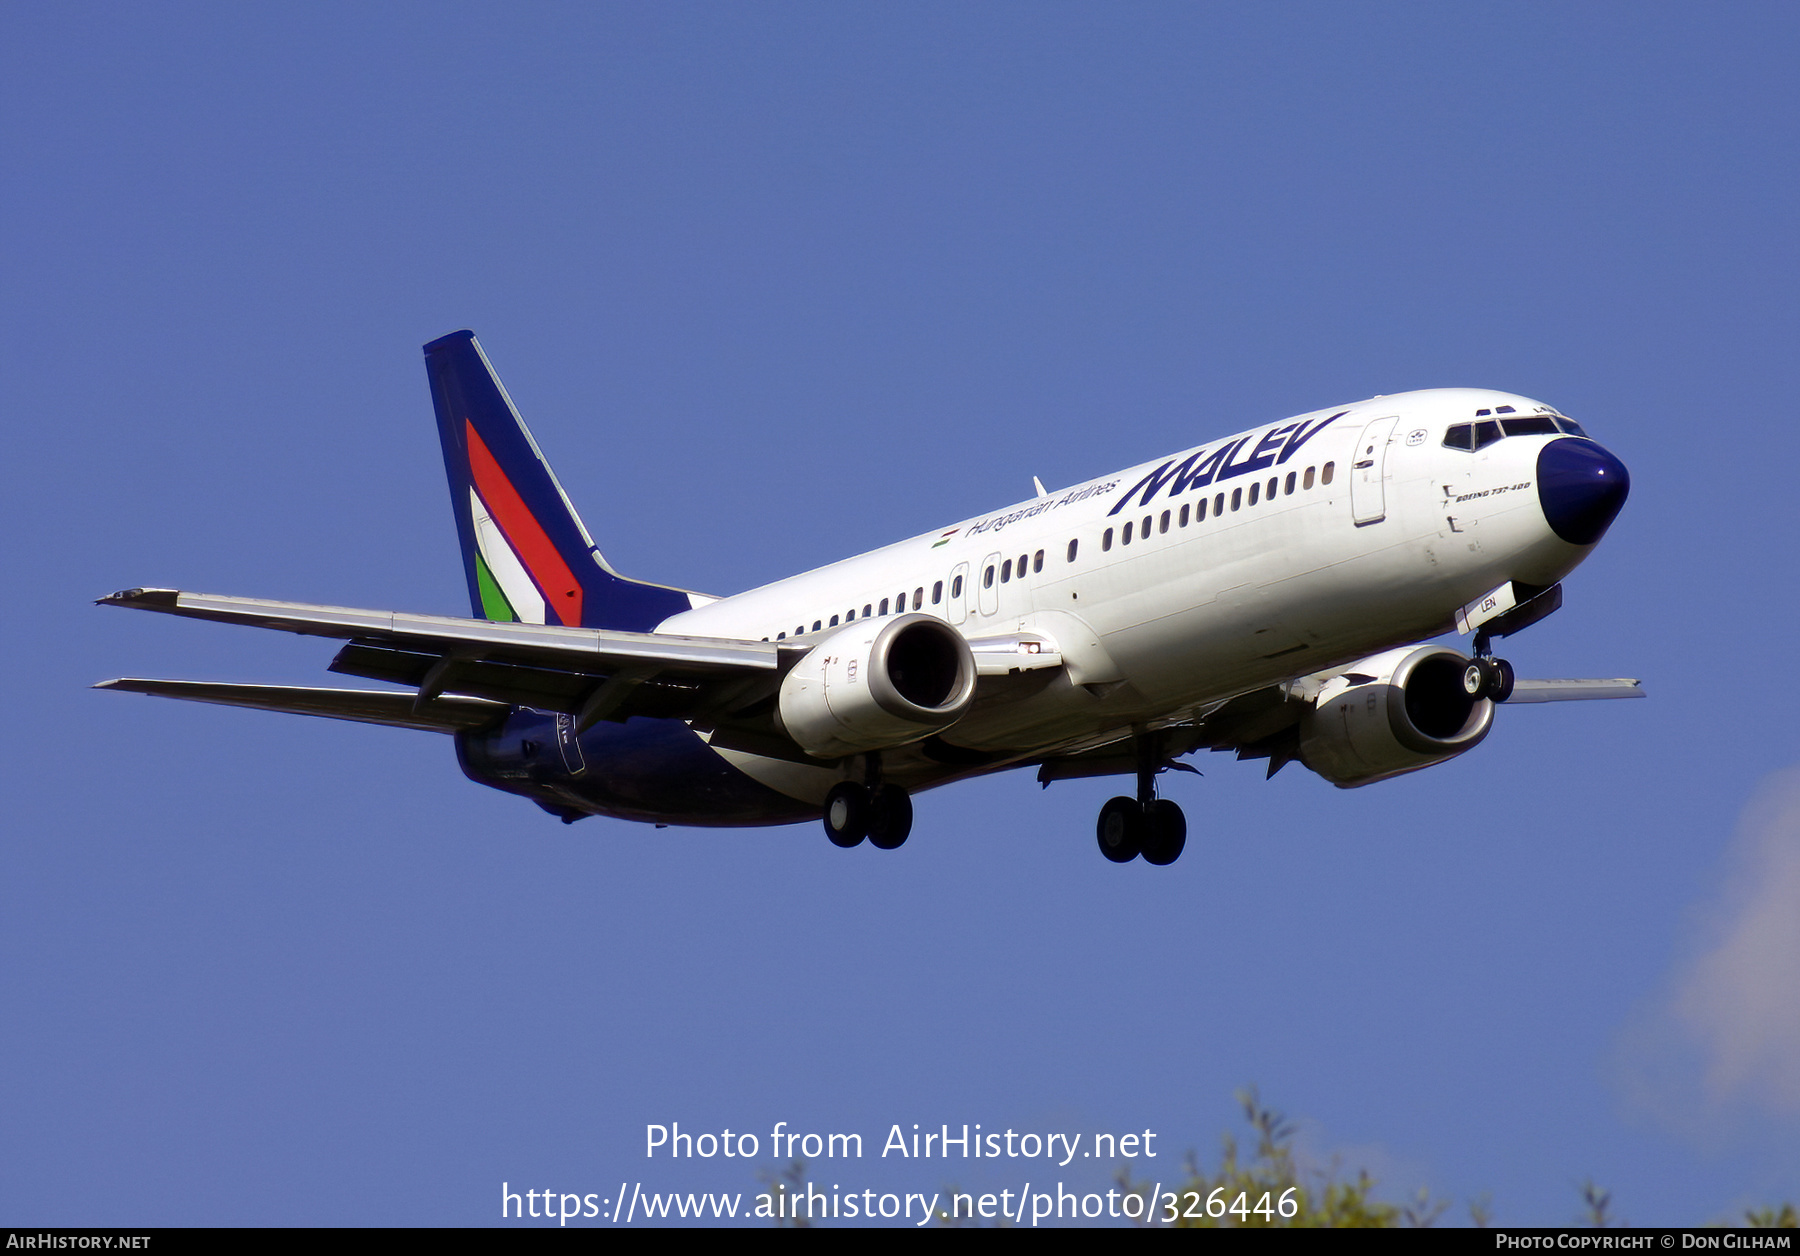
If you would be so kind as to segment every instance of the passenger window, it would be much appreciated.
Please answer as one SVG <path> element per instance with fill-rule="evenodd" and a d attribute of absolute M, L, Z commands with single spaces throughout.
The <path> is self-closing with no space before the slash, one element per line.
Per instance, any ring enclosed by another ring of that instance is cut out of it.
<path fill-rule="evenodd" d="M 1102 547 L 1103 551 L 1110 551 L 1113 543 L 1113 529 L 1109 528 L 1104 531 L 1102 541 Z"/>
<path fill-rule="evenodd" d="M 1129 545 L 1132 540 L 1134 524 L 1128 522 L 1124 528 L 1122 534 L 1122 544 Z"/>
<path fill-rule="evenodd" d="M 1315 469 L 1309 465 L 1305 470 L 1302 482 L 1302 488 L 1309 491 L 1314 485 Z"/>
<path fill-rule="evenodd" d="M 1184 503 L 1181 508 L 1179 514 L 1178 526 L 1184 528 L 1188 526 L 1190 519 L 1190 506 Z"/>
<path fill-rule="evenodd" d="M 1224 512 L 1224 504 L 1225 500 L 1223 492 L 1215 495 L 1213 503 L 1213 513 L 1215 517 Z"/>
<path fill-rule="evenodd" d="M 943 582 L 939 581 L 934 583 L 932 595 L 932 604 L 937 605 L 941 603 L 943 590 Z"/>
<path fill-rule="evenodd" d="M 1291 495 L 1295 492 L 1296 486 L 1296 473 L 1289 472 L 1286 477 L 1284 490 L 1286 495 Z"/>
<path fill-rule="evenodd" d="M 1232 490 L 1230 508 L 1234 513 L 1240 509 L 1242 502 L 1242 488 Z"/>
<path fill-rule="evenodd" d="M 816 632 L 821 630 L 822 626 L 821 621 L 815 621 L 812 627 L 812 631 Z"/>
<path fill-rule="evenodd" d="M 889 612 L 889 600 L 885 598 L 880 602 L 879 609 L 879 615 L 886 616 Z"/>
<path fill-rule="evenodd" d="M 1044 550 L 1038 550 L 1033 556 L 1032 570 L 1034 574 L 1042 571 L 1044 560 Z"/>
<path fill-rule="evenodd" d="M 1259 483 L 1254 482 L 1250 485 L 1249 492 L 1248 504 L 1252 506 L 1256 505 L 1258 500 L 1260 485 Z"/>
<path fill-rule="evenodd" d="M 1271 500 L 1276 497 L 1279 481 L 1279 476 L 1270 479 L 1266 489 L 1266 497 Z"/>
<path fill-rule="evenodd" d="M 1078 539 L 1071 539 L 1068 545 L 1067 552 L 1067 562 L 1073 563 L 1076 559 L 1078 551 Z"/>
<path fill-rule="evenodd" d="M 776 638 L 778 641 L 786 639 L 787 634 L 783 631 L 778 633 Z"/>
<path fill-rule="evenodd" d="M 1165 533 L 1169 530 L 1171 519 L 1171 512 L 1165 509 L 1161 514 L 1159 521 L 1159 532 Z"/>
<path fill-rule="evenodd" d="M 985 587 L 993 587 L 995 580 L 995 569 L 991 564 L 985 569 L 983 583 Z"/>
<path fill-rule="evenodd" d="M 1011 577 L 1013 564 L 1011 559 L 1006 559 L 1003 564 L 1001 571 L 1001 579 L 1002 583 L 1010 581 Z"/>
<path fill-rule="evenodd" d="M 1151 533 L 1152 527 L 1152 516 L 1146 515 L 1142 522 L 1140 534 L 1143 539 L 1148 539 Z"/>
<path fill-rule="evenodd" d="M 1321 485 L 1330 485 L 1333 481 L 1335 462 L 1327 462 L 1323 467 L 1321 471 L 1320 480 Z"/>
<path fill-rule="evenodd" d="M 833 615 L 829 621 L 829 625 L 834 627 L 839 625 L 840 621 L 838 615 Z"/>
<path fill-rule="evenodd" d="M 856 612 L 854 607 L 846 612 L 845 618 L 846 622 L 853 622 L 856 618 Z"/>
<path fill-rule="evenodd" d="M 913 596 L 912 609 L 916 611 L 921 609 L 923 605 L 924 593 L 923 585 L 916 588 Z"/>
<path fill-rule="evenodd" d="M 954 599 L 962 596 L 963 588 L 963 577 L 959 575 L 954 578 L 951 591 L 951 597 Z"/>
<path fill-rule="evenodd" d="M 1207 515 L 1208 499 L 1203 497 L 1198 500 L 1195 515 L 1195 522 L 1204 521 Z"/>

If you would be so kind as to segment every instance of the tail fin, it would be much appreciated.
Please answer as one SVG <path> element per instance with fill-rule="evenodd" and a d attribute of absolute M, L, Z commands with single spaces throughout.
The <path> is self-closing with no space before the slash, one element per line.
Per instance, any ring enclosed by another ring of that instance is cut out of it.
<path fill-rule="evenodd" d="M 464 329 L 423 346 L 474 614 L 487 619 L 645 632 L 694 604 L 687 592 L 622 578 L 607 565 L 470 331 Z"/>

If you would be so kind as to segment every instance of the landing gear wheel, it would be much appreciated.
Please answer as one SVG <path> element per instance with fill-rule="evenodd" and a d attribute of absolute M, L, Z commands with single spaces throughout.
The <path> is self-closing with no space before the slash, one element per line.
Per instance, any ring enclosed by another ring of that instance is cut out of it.
<path fill-rule="evenodd" d="M 1113 863 L 1126 863 L 1137 857 L 1141 850 L 1147 825 L 1144 810 L 1136 799 L 1120 796 L 1110 800 L 1102 807 L 1097 824 L 1097 839 L 1102 854 Z"/>
<path fill-rule="evenodd" d="M 869 831 L 871 807 L 869 792 L 861 785 L 851 782 L 840 782 L 831 789 L 825 800 L 823 822 L 828 837 L 833 844 L 842 848 L 852 848 L 861 843 Z"/>
<path fill-rule="evenodd" d="M 1463 688 L 1469 696 L 1476 699 L 1486 698 L 1496 702 L 1504 702 L 1510 697 L 1514 686 L 1514 672 L 1510 663 L 1503 659 L 1480 657 L 1469 661 L 1463 672 Z"/>
<path fill-rule="evenodd" d="M 1187 828 L 1184 814 L 1177 804 L 1167 799 L 1157 799 L 1145 810 L 1143 818 L 1145 831 L 1142 843 L 1142 856 L 1147 863 L 1160 866 L 1172 864 L 1181 854 L 1185 846 Z"/>
<path fill-rule="evenodd" d="M 878 849 L 887 850 L 898 849 L 907 839 L 913 822 L 913 810 L 909 795 L 901 788 L 891 785 L 883 785 L 874 791 L 870 804 L 867 832 L 870 843 Z"/>
<path fill-rule="evenodd" d="M 1491 681 L 1486 696 L 1495 702 L 1506 702 L 1514 690 L 1515 674 L 1512 665 L 1504 659 L 1489 659 Z"/>

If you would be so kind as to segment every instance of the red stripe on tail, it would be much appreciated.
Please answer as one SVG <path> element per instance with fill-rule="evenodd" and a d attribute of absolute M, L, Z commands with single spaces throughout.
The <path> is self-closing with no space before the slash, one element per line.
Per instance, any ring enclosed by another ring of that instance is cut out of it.
<path fill-rule="evenodd" d="M 471 423 L 465 420 L 469 465 L 477 491 L 562 624 L 575 627 L 582 625 L 582 589 L 580 583 L 511 483 Z"/>

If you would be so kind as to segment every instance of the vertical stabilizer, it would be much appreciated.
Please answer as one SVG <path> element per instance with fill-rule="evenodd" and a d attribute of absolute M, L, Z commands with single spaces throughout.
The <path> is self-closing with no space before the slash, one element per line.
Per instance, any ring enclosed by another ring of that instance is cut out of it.
<path fill-rule="evenodd" d="M 669 616 L 691 609 L 692 599 L 682 590 L 622 578 L 607 565 L 471 332 L 465 329 L 423 346 L 474 614 L 487 619 L 648 632 Z"/>

